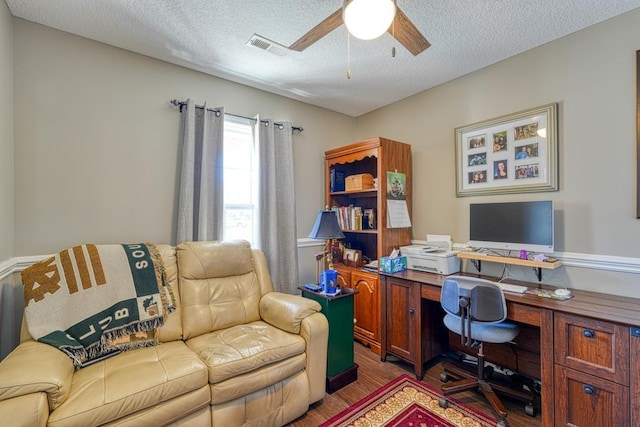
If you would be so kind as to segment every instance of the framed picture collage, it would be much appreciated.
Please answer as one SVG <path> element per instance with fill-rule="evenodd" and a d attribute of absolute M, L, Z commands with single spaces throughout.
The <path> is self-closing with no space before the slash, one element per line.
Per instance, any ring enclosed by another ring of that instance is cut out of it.
<path fill-rule="evenodd" d="M 557 146 L 556 103 L 468 126 L 456 128 L 457 196 L 538 191 L 557 191 Z"/>

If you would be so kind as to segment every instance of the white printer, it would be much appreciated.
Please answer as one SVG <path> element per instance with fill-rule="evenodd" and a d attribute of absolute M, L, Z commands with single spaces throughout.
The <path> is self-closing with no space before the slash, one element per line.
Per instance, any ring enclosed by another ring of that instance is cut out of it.
<path fill-rule="evenodd" d="M 427 245 L 412 245 L 400 247 L 401 254 L 407 257 L 407 268 L 414 270 L 446 275 L 454 274 L 460 272 L 460 259 L 456 256 L 456 252 L 451 250 L 451 244 L 445 245 L 440 244 L 441 240 L 437 242 L 433 241 L 441 236 L 427 235 Z"/>

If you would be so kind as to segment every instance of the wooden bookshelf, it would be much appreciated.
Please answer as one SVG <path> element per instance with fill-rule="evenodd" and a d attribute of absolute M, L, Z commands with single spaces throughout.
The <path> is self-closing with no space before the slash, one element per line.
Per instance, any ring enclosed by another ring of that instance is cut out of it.
<path fill-rule="evenodd" d="M 410 217 L 411 213 L 411 146 L 401 142 L 377 137 L 329 150 L 325 152 L 325 179 L 326 203 L 330 208 L 359 207 L 363 210 L 373 210 L 374 215 L 373 228 L 364 227 L 347 227 L 342 230 L 345 238 L 341 240 L 345 247 L 362 251 L 362 255 L 371 260 L 377 260 L 387 255 L 395 248 L 411 243 L 411 227 L 388 228 L 387 181 L 387 172 L 398 172 L 406 175 L 405 189 L 407 209 Z M 354 335 L 357 340 L 370 347 L 375 353 L 380 354 L 381 330 L 380 317 L 380 284 L 377 271 L 365 271 L 361 268 L 335 263 L 334 267 L 338 272 L 338 282 L 340 286 L 358 291 L 354 299 Z M 371 175 L 378 182 L 370 188 L 347 188 L 346 181 L 350 177 L 365 174 Z"/>

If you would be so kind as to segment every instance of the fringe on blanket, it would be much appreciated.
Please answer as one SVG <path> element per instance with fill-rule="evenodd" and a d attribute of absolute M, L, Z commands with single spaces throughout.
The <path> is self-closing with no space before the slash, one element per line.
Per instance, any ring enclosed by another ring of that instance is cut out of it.
<path fill-rule="evenodd" d="M 162 284 L 159 289 L 164 309 L 165 307 L 165 315 L 171 313 L 177 308 L 175 296 L 172 289 L 167 282 L 166 273 L 161 255 L 156 246 L 150 243 L 146 243 L 149 249 L 153 261 L 157 282 Z"/>

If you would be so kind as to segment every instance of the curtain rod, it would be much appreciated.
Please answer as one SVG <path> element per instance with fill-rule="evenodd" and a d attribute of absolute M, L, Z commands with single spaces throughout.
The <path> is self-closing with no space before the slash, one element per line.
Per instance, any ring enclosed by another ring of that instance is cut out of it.
<path fill-rule="evenodd" d="M 171 106 L 172 105 L 180 108 L 180 111 L 185 104 L 187 103 L 183 101 L 179 101 L 176 99 L 174 99 L 170 101 Z M 250 120 L 255 122 L 257 120 L 254 118 L 248 117 L 230 113 L 223 113 L 226 115 L 239 118 Z M 292 131 L 303 132 L 303 128 L 298 126 L 292 126 Z M 195 105 L 195 108 L 201 109 L 205 107 L 202 105 Z M 206 110 L 219 113 L 219 110 L 213 109 L 208 109 Z M 282 128 L 282 123 L 275 123 L 273 124 Z M 261 120 L 262 123 L 267 123 L 267 120 Z"/>

